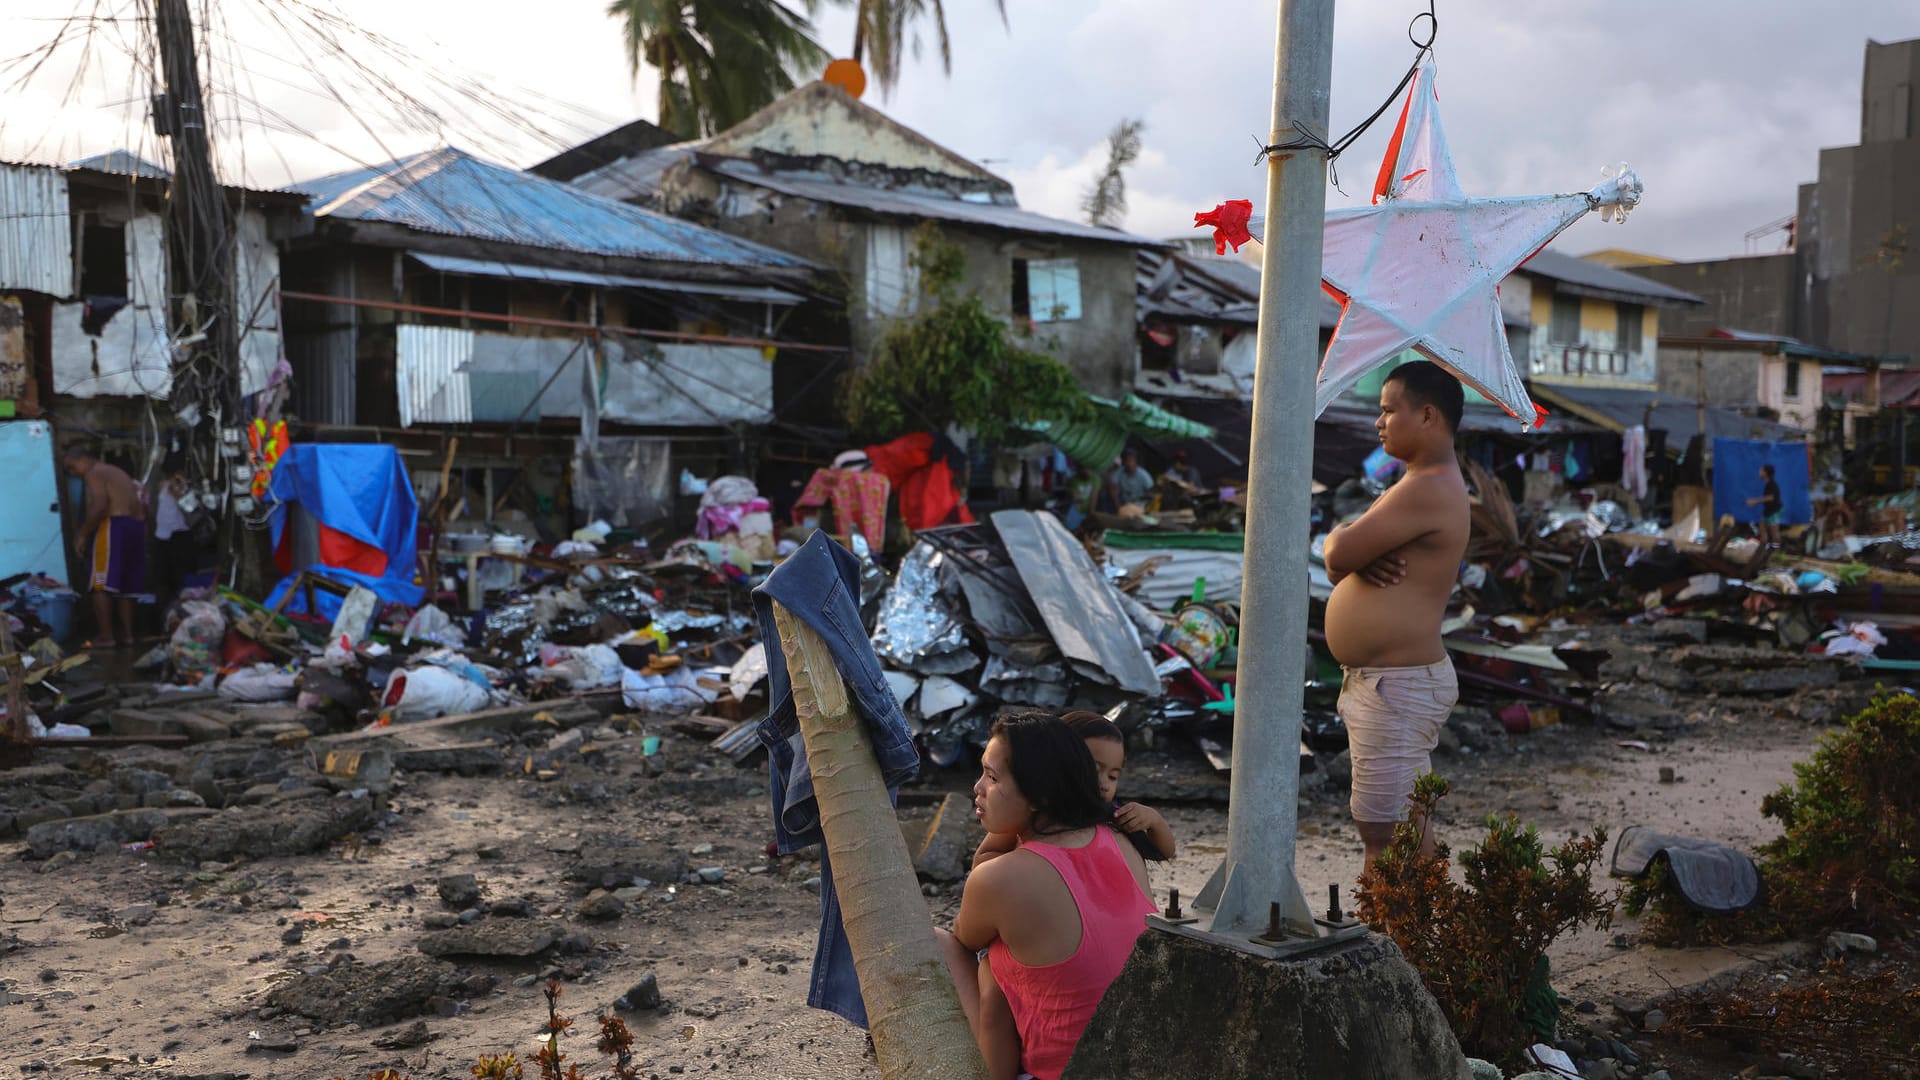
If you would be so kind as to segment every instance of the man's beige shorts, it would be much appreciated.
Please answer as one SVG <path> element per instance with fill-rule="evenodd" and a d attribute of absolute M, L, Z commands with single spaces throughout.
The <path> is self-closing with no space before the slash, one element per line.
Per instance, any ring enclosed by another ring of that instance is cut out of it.
<path fill-rule="evenodd" d="M 1458 699 L 1458 685 L 1450 658 L 1419 667 L 1345 668 L 1338 709 L 1348 733 L 1352 770 L 1350 812 L 1357 822 L 1388 823 L 1406 820 L 1416 776 L 1431 771 L 1431 753 L 1438 743 L 1439 734 Z"/>

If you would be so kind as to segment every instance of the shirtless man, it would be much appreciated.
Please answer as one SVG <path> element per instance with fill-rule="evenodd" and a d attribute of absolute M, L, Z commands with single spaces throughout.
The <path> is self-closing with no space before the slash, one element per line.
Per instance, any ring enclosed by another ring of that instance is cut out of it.
<path fill-rule="evenodd" d="M 1407 464 L 1406 474 L 1356 521 L 1336 528 L 1324 543 L 1324 559 L 1335 589 L 1327 605 L 1325 628 L 1328 646 L 1345 671 L 1339 709 L 1349 734 L 1353 775 L 1350 809 L 1364 845 L 1367 869 L 1391 841 L 1395 824 L 1406 817 L 1416 776 L 1431 769 L 1430 755 L 1458 697 L 1455 675 L 1439 631 L 1469 535 L 1469 499 L 1454 453 L 1454 436 L 1463 408 L 1463 389 L 1454 377 L 1432 362 L 1418 361 L 1395 368 L 1383 386 L 1376 428 L 1386 452 Z M 1427 834 L 1423 846 L 1430 855 L 1434 839 Z"/>
<path fill-rule="evenodd" d="M 93 451 L 78 443 L 67 448 L 63 459 L 68 473 L 86 482 L 86 516 L 72 543 L 76 555 L 87 560 L 98 646 L 109 649 L 134 642 L 134 597 L 145 589 L 145 510 L 133 479 L 121 469 L 101 461 Z M 114 618 L 117 608 L 120 638 L 114 638 Z"/>

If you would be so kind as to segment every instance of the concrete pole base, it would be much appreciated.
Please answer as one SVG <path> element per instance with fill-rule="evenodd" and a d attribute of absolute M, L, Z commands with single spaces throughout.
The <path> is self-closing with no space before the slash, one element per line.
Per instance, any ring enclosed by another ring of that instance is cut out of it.
<path fill-rule="evenodd" d="M 1164 1080 L 1472 1080 L 1467 1062 L 1439 1007 L 1391 939 L 1375 934 L 1298 957 L 1274 960 L 1193 938 L 1151 929 L 1141 937 L 1124 971 L 1108 990 L 1065 1075 L 1068 1080 L 1147 1077 Z"/>

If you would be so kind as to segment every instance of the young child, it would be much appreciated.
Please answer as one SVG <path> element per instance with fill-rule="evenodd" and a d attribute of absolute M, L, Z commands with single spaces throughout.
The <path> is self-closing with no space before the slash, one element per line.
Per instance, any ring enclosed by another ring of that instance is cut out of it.
<path fill-rule="evenodd" d="M 1125 760 L 1125 737 L 1117 726 L 1100 714 L 1086 711 L 1064 713 L 1061 719 L 1082 736 L 1099 769 L 1098 781 L 1102 798 L 1114 805 L 1113 824 L 1130 839 L 1144 858 L 1156 861 L 1170 861 L 1175 856 L 1176 844 L 1169 825 L 1159 813 L 1137 802 L 1117 803 L 1115 798 Z M 990 833 L 977 850 L 973 862 L 974 867 L 1014 849 L 1018 841 L 1013 835 Z"/>

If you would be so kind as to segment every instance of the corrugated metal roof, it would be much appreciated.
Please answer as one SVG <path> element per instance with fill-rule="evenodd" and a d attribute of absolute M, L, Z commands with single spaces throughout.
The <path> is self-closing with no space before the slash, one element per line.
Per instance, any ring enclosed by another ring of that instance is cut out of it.
<path fill-rule="evenodd" d="M 569 182 L 575 186 L 596 195 L 621 201 L 648 201 L 659 193 L 661 177 L 668 168 L 691 157 L 704 144 L 698 141 L 689 141 L 631 155 L 582 174 Z"/>
<path fill-rule="evenodd" d="M 1529 381 L 1529 388 L 1534 396 L 1555 407 L 1563 408 L 1619 431 L 1645 422 L 1650 429 L 1668 431 L 1670 447 L 1682 443 L 1699 429 L 1699 410 L 1695 403 L 1680 397 L 1660 395 L 1652 391 L 1607 387 L 1578 387 Z M 1736 438 L 1787 441 L 1806 438 L 1808 433 L 1802 429 L 1711 406 L 1705 409 L 1706 433 L 1709 438 Z"/>
<path fill-rule="evenodd" d="M 158 164 L 124 149 L 117 149 L 106 153 L 96 155 L 69 163 L 65 168 L 90 170 L 97 172 L 163 179 L 171 178 L 170 171 Z"/>
<path fill-rule="evenodd" d="M 523 264 L 465 258 L 409 251 L 409 256 L 427 267 L 441 272 L 513 279 L 699 294 L 749 302 L 794 305 L 802 302 L 803 297 L 787 291 L 762 286 L 719 284 L 636 277 L 541 267 Z"/>
<path fill-rule="evenodd" d="M 63 298 L 71 297 L 75 288 L 68 185 L 66 176 L 56 169 L 42 166 L 0 166 L 0 290 L 15 289 L 29 290 Z"/>
<path fill-rule="evenodd" d="M 1705 304 L 1704 300 L 1698 296 L 1644 277 L 1550 250 L 1537 253 L 1519 268 L 1519 272 L 1547 278 L 1578 287 L 1628 297 L 1638 301 L 1659 305 L 1690 304 Z"/>
<path fill-rule="evenodd" d="M 1901 357 L 1846 352 L 1809 344 L 1792 337 L 1726 328 L 1717 328 L 1706 336 L 1710 339 L 1760 346 L 1773 346 L 1771 350 L 1792 357 L 1842 363 L 1866 363 L 1905 359 Z M 1687 344 L 1686 339 L 1662 339 L 1662 344 Z"/>
<path fill-rule="evenodd" d="M 382 165 L 307 181 L 297 186 L 313 195 L 315 217 L 389 223 L 429 233 L 604 256 L 760 269 L 808 269 L 811 264 L 793 255 L 688 222 L 594 195 L 573 186 L 479 159 L 456 148 L 442 147 Z"/>
<path fill-rule="evenodd" d="M 976 202 L 906 191 L 838 183 L 832 180 L 785 173 L 769 173 L 746 161 L 725 161 L 714 165 L 711 170 L 732 179 L 793 197 L 917 221 L 930 219 L 1010 232 L 1068 237 L 1140 247 L 1161 247 L 1161 242 L 1113 230 L 1045 216 L 1013 206 Z"/>
<path fill-rule="evenodd" d="M 1887 371 L 1880 374 L 1879 399 L 1882 408 L 1911 407 L 1920 402 L 1920 372 L 1901 372 Z M 1852 402 L 1861 403 L 1865 401 L 1869 376 L 1865 372 L 1829 371 L 1823 373 L 1821 390 L 1823 395 L 1838 395 Z"/>

